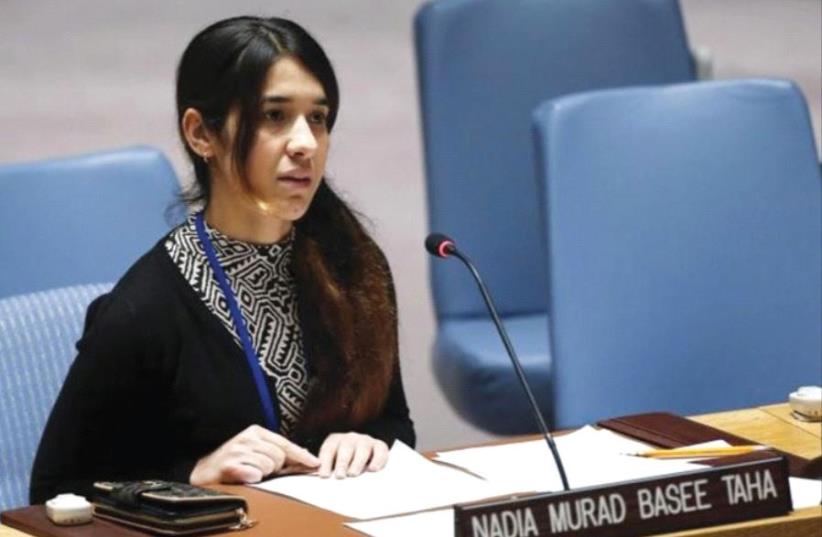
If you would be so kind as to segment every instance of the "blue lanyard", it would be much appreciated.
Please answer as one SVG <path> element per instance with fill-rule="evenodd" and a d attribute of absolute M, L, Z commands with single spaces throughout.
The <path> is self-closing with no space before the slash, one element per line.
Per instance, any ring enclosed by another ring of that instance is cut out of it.
<path fill-rule="evenodd" d="M 234 294 L 229 284 L 223 268 L 218 259 L 212 243 L 205 230 L 203 211 L 195 216 L 195 226 L 200 241 L 203 246 L 210 265 L 222 290 L 228 306 L 233 323 L 241 341 L 248 365 L 254 379 L 263 410 L 266 425 L 269 430 L 279 432 L 279 419 L 261 367 L 243 316 L 239 308 Z"/>

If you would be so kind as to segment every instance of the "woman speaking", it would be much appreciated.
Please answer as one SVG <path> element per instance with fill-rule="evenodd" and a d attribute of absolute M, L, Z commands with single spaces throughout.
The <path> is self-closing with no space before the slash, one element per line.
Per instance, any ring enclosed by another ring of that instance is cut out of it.
<path fill-rule="evenodd" d="M 339 101 L 337 82 L 329 60 L 317 42 L 297 24 L 280 18 L 238 17 L 217 22 L 196 35 L 183 53 L 177 73 L 178 130 L 194 168 L 196 184 L 184 197 L 196 211 L 145 254 L 108 293 L 91 303 L 76 357 L 49 418 L 33 466 L 30 501 L 39 504 L 60 492 L 91 494 L 93 481 L 164 479 L 196 484 L 257 482 L 269 475 L 305 471 L 341 478 L 383 468 L 394 439 L 413 445 L 415 436 L 401 382 L 398 355 L 396 306 L 391 276 L 383 254 L 323 175 Z"/>

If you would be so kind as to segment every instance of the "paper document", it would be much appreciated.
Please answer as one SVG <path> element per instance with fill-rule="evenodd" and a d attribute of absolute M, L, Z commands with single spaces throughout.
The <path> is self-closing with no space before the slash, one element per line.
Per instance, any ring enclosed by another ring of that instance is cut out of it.
<path fill-rule="evenodd" d="M 441 509 L 443 510 L 430 511 L 369 521 L 344 523 L 349 527 L 371 537 L 454 537 L 454 509 Z"/>
<path fill-rule="evenodd" d="M 793 505 L 793 509 L 799 509 L 807 507 L 818 506 L 822 503 L 822 481 L 818 480 L 801 478 L 789 477 L 789 484 Z"/>
<path fill-rule="evenodd" d="M 424 510 L 478 500 L 502 494 L 497 487 L 481 479 L 457 469 L 434 463 L 401 442 L 395 440 L 386 466 L 380 472 L 366 472 L 359 477 L 342 479 L 331 478 L 321 478 L 315 475 L 304 475 L 279 477 L 253 486 L 266 491 L 281 494 L 351 518 L 366 519 Z"/>
<path fill-rule="evenodd" d="M 649 449 L 649 445 L 626 438 L 607 430 L 599 430 L 586 426 L 572 433 L 555 437 L 555 443 L 562 459 L 570 487 L 577 488 L 651 477 L 696 470 L 705 467 L 682 460 L 656 460 L 624 455 Z M 508 494 L 519 492 L 546 492 L 563 490 L 558 471 L 545 440 L 537 440 L 517 443 L 465 449 L 438 453 L 434 460 L 446 462 L 466 469 L 497 485 Z"/>

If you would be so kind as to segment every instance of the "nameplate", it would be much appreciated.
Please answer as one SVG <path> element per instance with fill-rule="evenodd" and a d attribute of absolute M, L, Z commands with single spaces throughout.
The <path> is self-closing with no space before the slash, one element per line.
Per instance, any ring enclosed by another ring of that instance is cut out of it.
<path fill-rule="evenodd" d="M 455 506 L 455 537 L 532 537 L 536 536 L 613 537 L 635 537 L 788 514 L 792 506 L 785 457 L 776 458 L 660 477 L 554 493 L 549 493 Z"/>

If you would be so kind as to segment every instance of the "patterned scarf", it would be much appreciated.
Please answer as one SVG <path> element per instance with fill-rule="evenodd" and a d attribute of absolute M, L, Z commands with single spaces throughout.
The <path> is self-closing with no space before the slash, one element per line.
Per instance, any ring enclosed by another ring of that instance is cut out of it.
<path fill-rule="evenodd" d="M 297 306 L 296 288 L 291 266 L 294 232 L 279 243 L 262 245 L 243 242 L 226 236 L 206 224 L 206 228 L 242 312 L 264 373 L 274 380 L 279 409 L 282 434 L 288 436 L 301 416 L 310 384 L 303 349 Z M 239 347 L 240 341 L 218 283 L 209 265 L 202 245 L 198 240 L 193 216 L 172 232 L 164 245 L 172 260 L 209 309 L 232 335 Z"/>

